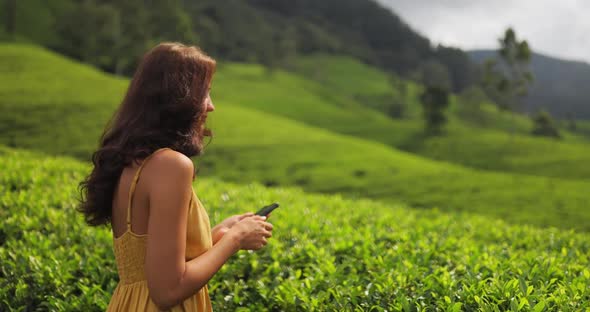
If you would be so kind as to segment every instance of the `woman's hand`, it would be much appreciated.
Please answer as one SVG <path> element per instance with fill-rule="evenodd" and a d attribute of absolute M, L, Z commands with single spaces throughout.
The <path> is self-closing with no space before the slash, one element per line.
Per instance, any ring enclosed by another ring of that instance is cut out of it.
<path fill-rule="evenodd" d="M 249 212 L 239 215 L 235 215 L 228 218 L 224 220 L 220 223 L 217 225 L 220 227 L 229 229 L 231 228 L 237 223 L 245 218 L 249 217 L 254 216 L 254 213 L 250 212 Z"/>
<path fill-rule="evenodd" d="M 236 241 L 241 249 L 248 250 L 258 250 L 267 244 L 268 240 L 272 235 L 273 225 L 265 221 L 267 217 L 255 216 L 246 217 L 234 224 L 232 228 L 226 234 Z"/>
<path fill-rule="evenodd" d="M 220 223 L 215 226 L 212 230 L 212 238 L 213 244 L 216 244 L 229 230 L 232 227 L 237 223 L 245 218 L 249 217 L 254 216 L 254 213 L 249 212 L 239 215 L 235 215 L 228 218 L 224 220 Z"/>

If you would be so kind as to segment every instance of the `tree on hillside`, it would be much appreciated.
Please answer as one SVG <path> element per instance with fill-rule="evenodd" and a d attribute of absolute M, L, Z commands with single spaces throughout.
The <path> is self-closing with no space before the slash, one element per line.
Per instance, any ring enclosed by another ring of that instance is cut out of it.
<path fill-rule="evenodd" d="M 452 84 L 448 68 L 435 60 L 429 60 L 421 64 L 417 75 L 418 81 L 422 83 L 425 87 L 420 99 L 423 109 L 423 114 L 425 121 L 425 130 L 427 134 L 434 135 L 442 133 L 442 129 L 447 120 L 445 114 L 445 110 L 449 104 L 449 92 Z"/>
<path fill-rule="evenodd" d="M 390 96 L 390 100 L 388 104 L 389 104 L 386 111 L 387 115 L 393 118 L 397 119 L 401 119 L 405 117 L 407 108 L 403 100 L 393 96 Z"/>
<path fill-rule="evenodd" d="M 480 87 L 472 86 L 459 93 L 457 98 L 458 102 L 458 106 L 457 113 L 460 118 L 479 126 L 489 126 L 491 121 L 490 114 L 483 110 L 483 104 L 491 102 L 491 101 Z"/>
<path fill-rule="evenodd" d="M 164 41 L 178 41 L 187 44 L 196 44 L 197 38 L 194 32 L 190 16 L 184 11 L 181 0 L 150 0 L 150 9 L 148 12 L 148 25 L 150 28 L 151 46 Z"/>
<path fill-rule="evenodd" d="M 577 131 L 577 126 L 576 121 L 574 116 L 575 115 L 570 112 L 569 111 L 566 115 L 567 123 L 567 127 L 569 130 L 574 132 Z"/>
<path fill-rule="evenodd" d="M 297 34 L 295 28 L 289 25 L 287 28 L 279 32 L 281 34 L 278 38 L 276 42 L 277 47 L 278 55 L 279 66 L 286 69 L 291 69 L 292 63 L 297 55 Z"/>
<path fill-rule="evenodd" d="M 128 0 L 124 1 L 104 0 L 89 0 L 74 2 L 57 16 L 55 26 L 59 41 L 54 48 L 58 51 L 72 57 L 97 66 L 104 70 L 118 74 L 132 75 L 140 58 L 150 48 L 163 41 L 179 41 L 189 44 L 194 44 L 197 40 L 189 17 L 184 11 L 180 0 L 172 1 L 156 0 L 150 1 L 147 7 L 145 0 Z"/>
<path fill-rule="evenodd" d="M 435 56 L 440 63 L 446 67 L 449 73 L 449 77 L 451 82 L 451 90 L 454 92 L 459 92 L 475 84 L 477 77 L 477 66 L 474 64 L 466 53 L 460 49 L 447 47 L 440 45 L 438 45 L 435 52 Z"/>
<path fill-rule="evenodd" d="M 447 90 L 451 90 L 452 86 L 452 82 L 450 73 L 447 67 L 436 60 L 430 59 L 420 64 L 417 71 L 413 74 L 413 78 L 425 86 L 436 87 Z"/>
<path fill-rule="evenodd" d="M 534 126 L 532 133 L 538 136 L 544 136 L 556 138 L 560 138 L 561 136 L 553 120 L 549 114 L 545 111 L 541 111 L 533 118 Z"/>
<path fill-rule="evenodd" d="M 151 17 L 150 13 L 151 8 L 145 5 L 145 0 L 127 0 L 123 1 L 107 0 L 103 0 L 100 2 L 109 3 L 116 8 L 120 16 L 120 27 L 119 32 L 116 37 L 117 41 L 115 46 L 116 66 L 112 71 L 119 74 L 132 75 L 140 58 L 149 48 L 153 47 L 154 42 L 153 39 L 152 29 L 148 27 Z"/>
<path fill-rule="evenodd" d="M 514 111 L 518 110 L 521 98 L 527 94 L 529 85 L 533 82 L 533 77 L 529 67 L 532 52 L 526 40 L 519 40 L 515 32 L 512 28 L 508 28 L 505 32 L 503 37 L 499 39 L 500 46 L 498 52 L 498 58 L 486 60 L 484 67 L 483 87 L 491 98 L 503 109 Z"/>
<path fill-rule="evenodd" d="M 16 18 L 17 4 L 17 0 L 6 0 L 5 3 L 5 29 L 6 33 L 10 35 L 14 35 L 16 31 Z"/>
<path fill-rule="evenodd" d="M 335 49 L 337 53 L 350 55 L 399 75 L 406 76 L 415 71 L 425 59 L 435 59 L 451 72 L 453 90 L 461 90 L 474 82 L 471 72 L 475 66 L 471 62 L 467 54 L 458 49 L 439 47 L 434 49 L 430 41 L 413 30 L 395 13 L 381 5 L 377 1 L 357 0 L 245 0 L 245 2 L 281 17 L 281 20 L 289 20 L 300 32 L 305 33 L 312 31 L 313 36 L 302 36 L 297 43 L 303 53 L 312 52 L 326 52 L 326 49 Z"/>
<path fill-rule="evenodd" d="M 110 70 L 115 66 L 117 55 L 117 36 L 120 32 L 120 17 L 118 11 L 112 6 L 108 4 L 100 4 L 90 1 L 85 1 L 75 5 L 68 10 L 62 13 L 56 21 L 56 30 L 61 40 L 58 44 L 57 50 L 69 56 L 97 66 L 105 70 Z"/>
<path fill-rule="evenodd" d="M 288 26 L 287 28 L 281 31 L 277 31 L 273 33 L 271 42 L 263 48 L 259 57 L 259 63 L 263 65 L 266 68 L 267 74 L 271 75 L 276 68 L 291 69 L 293 59 L 294 59 L 297 53 L 296 33 L 294 27 Z"/>
<path fill-rule="evenodd" d="M 447 89 L 437 86 L 426 86 L 424 91 L 420 97 L 423 108 L 423 114 L 425 121 L 425 130 L 427 134 L 434 135 L 440 134 L 444 125 L 447 121 L 447 118 L 443 111 L 449 106 L 449 98 L 448 100 L 449 93 Z"/>

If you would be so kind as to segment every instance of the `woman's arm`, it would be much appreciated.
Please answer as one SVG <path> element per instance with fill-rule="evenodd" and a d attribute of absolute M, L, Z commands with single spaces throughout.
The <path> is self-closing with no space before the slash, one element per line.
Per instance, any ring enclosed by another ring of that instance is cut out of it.
<path fill-rule="evenodd" d="M 156 178 L 149 179 L 149 194 L 150 210 L 148 224 L 148 239 L 146 257 L 146 276 L 151 299 L 161 309 L 166 310 L 180 303 L 203 287 L 230 257 L 245 245 L 245 238 L 249 237 L 253 243 L 248 246 L 260 248 L 266 243 L 266 237 L 271 237 L 272 226 L 261 218 L 250 218 L 246 219 L 225 235 L 210 249 L 198 257 L 187 262 L 185 261 L 186 241 L 186 231 L 189 203 L 192 192 L 192 185 L 193 163 L 189 158 L 180 153 L 173 151 L 165 151 L 154 156 L 146 166 L 150 166 L 149 175 Z"/>
<path fill-rule="evenodd" d="M 182 274 L 176 274 L 175 278 L 169 278 L 166 282 L 159 284 L 162 280 L 157 277 L 152 281 L 152 285 L 157 285 L 150 288 L 150 295 L 152 299 L 160 309 L 167 310 L 183 301 L 187 298 L 193 295 L 207 283 L 228 259 L 240 249 L 238 239 L 232 238 L 228 235 L 217 244 L 200 256 L 185 263 Z M 150 283 L 148 282 L 148 288 Z"/>
<path fill-rule="evenodd" d="M 216 245 L 229 229 L 229 228 L 226 227 L 220 224 L 217 225 L 213 227 L 211 232 L 212 234 L 212 239 L 213 245 Z"/>

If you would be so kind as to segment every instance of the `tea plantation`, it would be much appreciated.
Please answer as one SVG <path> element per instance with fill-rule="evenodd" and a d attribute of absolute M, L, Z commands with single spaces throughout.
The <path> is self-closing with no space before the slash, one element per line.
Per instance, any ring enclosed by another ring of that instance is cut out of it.
<path fill-rule="evenodd" d="M 465 137 L 466 146 L 439 144 L 437 150 L 446 155 L 472 154 L 474 161 L 494 160 L 489 163 L 512 163 L 533 172 L 535 167 L 543 167 L 538 176 L 474 169 L 443 161 L 435 161 L 399 150 L 357 133 L 341 134 L 352 129 L 373 133 L 380 132 L 397 136 L 412 136 L 401 129 L 410 122 L 416 129 L 420 125 L 415 120 L 395 122 L 376 111 L 340 107 L 325 98 L 326 93 L 339 94 L 342 88 L 334 84 L 332 92 L 315 92 L 322 88 L 319 84 L 285 72 L 276 72 L 271 76 L 265 76 L 260 66 L 245 64 L 223 64 L 213 81 L 213 95 L 217 110 L 207 119 L 215 135 L 204 156 L 195 160 L 202 175 L 239 183 L 259 182 L 266 185 L 295 185 L 312 192 L 339 193 L 348 197 L 358 196 L 406 204 L 414 208 L 438 207 L 443 211 L 464 211 L 502 219 L 512 222 L 590 231 L 590 212 L 587 208 L 590 197 L 590 181 L 573 178 L 588 175 L 590 166 L 585 166 L 590 150 L 586 145 L 548 142 L 532 138 L 527 140 L 537 147 L 531 150 L 524 148 L 519 155 L 515 153 L 523 142 L 517 137 L 506 149 L 506 154 L 496 154 L 492 151 L 505 141 L 479 136 L 489 148 L 488 158 L 478 158 L 480 148 L 470 149 L 468 145 L 478 139 Z M 49 154 L 64 154 L 88 161 L 96 147 L 101 131 L 123 96 L 128 80 L 109 75 L 36 46 L 17 44 L 0 44 L 0 144 L 34 150 Z M 561 173 L 570 179 L 553 177 L 549 170 Z M 473 128 L 461 130 L 466 134 L 479 131 Z"/>
<path fill-rule="evenodd" d="M 307 194 L 298 189 L 267 188 L 254 184 L 241 186 L 208 179 L 199 179 L 194 186 L 214 223 L 231 214 L 253 210 L 271 201 L 278 201 L 282 205 L 269 220 L 275 225 L 274 235 L 268 246 L 259 252 L 241 252 L 234 256 L 209 285 L 215 310 L 324 311 L 362 310 L 367 311 L 581 311 L 590 308 L 590 237 L 586 234 L 552 228 L 542 229 L 529 226 L 516 226 L 468 214 L 448 214 L 433 210 L 417 210 L 365 200 L 348 200 L 336 195 L 331 196 Z M 88 228 L 76 210 L 77 184 L 90 169 L 87 164 L 68 158 L 58 158 L 32 152 L 0 147 L 0 311 L 58 310 L 63 311 L 104 311 L 117 281 L 109 228 Z"/>

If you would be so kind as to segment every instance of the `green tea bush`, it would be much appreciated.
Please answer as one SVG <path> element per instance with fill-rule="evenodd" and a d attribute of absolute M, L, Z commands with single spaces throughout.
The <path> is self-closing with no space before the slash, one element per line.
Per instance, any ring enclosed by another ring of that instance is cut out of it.
<path fill-rule="evenodd" d="M 231 258 L 210 283 L 211 298 L 216 311 L 252 310 L 261 311 L 525 311 L 580 311 L 590 308 L 590 238 L 588 234 L 562 230 L 509 225 L 501 221 L 465 214 L 446 214 L 433 209 L 418 211 L 368 200 L 349 200 L 337 195 L 331 196 L 307 194 L 298 189 L 266 188 L 256 184 L 242 186 L 199 177 L 194 187 L 214 223 L 234 213 L 252 211 L 274 200 L 282 204 L 269 220 L 275 225 L 274 235 L 268 246 L 258 252 L 240 252 Z M 0 311 L 103 311 L 117 282 L 111 235 L 109 228 L 89 228 L 75 209 L 78 183 L 90 169 L 88 165 L 66 158 L 57 158 L 0 147 L 0 294 Z"/>

